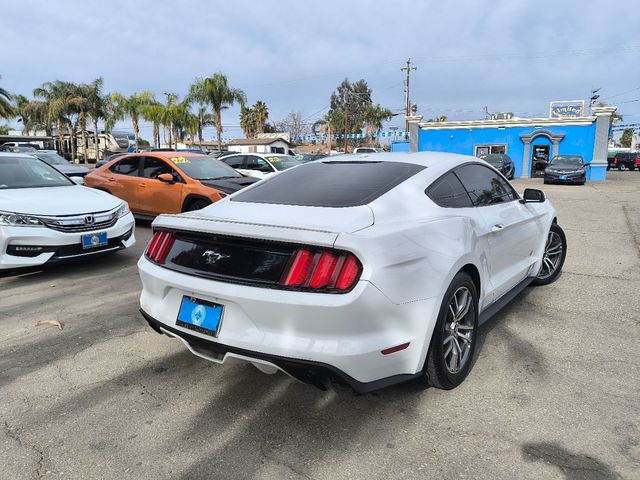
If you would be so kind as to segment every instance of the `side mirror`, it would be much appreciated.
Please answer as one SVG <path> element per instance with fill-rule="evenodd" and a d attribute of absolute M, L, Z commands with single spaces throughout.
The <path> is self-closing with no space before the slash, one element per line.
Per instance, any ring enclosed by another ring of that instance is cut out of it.
<path fill-rule="evenodd" d="M 175 183 L 174 176 L 170 173 L 163 173 L 155 177 L 160 181 L 166 183 L 172 184 Z"/>
<path fill-rule="evenodd" d="M 528 188 L 524 190 L 523 199 L 522 203 L 543 203 L 546 199 L 544 192 L 540 190 Z"/>
<path fill-rule="evenodd" d="M 269 173 L 273 172 L 272 168 L 271 167 L 267 165 L 264 165 L 259 168 L 259 171 L 265 173 Z"/>
<path fill-rule="evenodd" d="M 84 178 L 79 176 L 70 176 L 69 179 L 73 182 L 78 185 L 84 185 L 85 183 Z"/>

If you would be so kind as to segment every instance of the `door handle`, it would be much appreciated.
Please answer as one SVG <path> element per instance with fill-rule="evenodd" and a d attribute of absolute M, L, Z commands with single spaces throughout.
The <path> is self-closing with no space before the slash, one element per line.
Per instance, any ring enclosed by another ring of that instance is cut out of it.
<path fill-rule="evenodd" d="M 147 185 L 143 183 L 142 183 L 138 185 L 140 186 L 138 187 L 145 188 L 146 188 Z"/>
<path fill-rule="evenodd" d="M 497 224 L 493 226 L 491 230 L 492 232 L 496 232 L 501 231 L 504 227 L 504 225 L 502 224 Z"/>

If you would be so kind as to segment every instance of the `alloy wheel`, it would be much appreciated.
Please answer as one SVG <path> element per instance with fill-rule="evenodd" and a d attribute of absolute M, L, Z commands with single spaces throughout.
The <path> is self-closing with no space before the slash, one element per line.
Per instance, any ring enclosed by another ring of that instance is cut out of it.
<path fill-rule="evenodd" d="M 543 280 L 548 278 L 554 274 L 561 261 L 563 253 L 563 245 L 562 240 L 557 232 L 550 231 L 547 238 L 543 258 L 542 266 L 537 278 Z"/>
<path fill-rule="evenodd" d="M 444 362 L 448 371 L 452 374 L 456 374 L 463 369 L 470 358 L 471 347 L 474 340 L 474 310 L 473 297 L 468 287 L 462 286 L 455 291 L 449 303 L 445 325 L 444 340 L 443 339 Z"/>

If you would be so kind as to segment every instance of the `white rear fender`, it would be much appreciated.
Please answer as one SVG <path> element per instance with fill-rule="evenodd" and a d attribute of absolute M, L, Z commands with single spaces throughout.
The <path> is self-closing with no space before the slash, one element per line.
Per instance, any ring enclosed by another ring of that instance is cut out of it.
<path fill-rule="evenodd" d="M 399 234 L 396 224 L 383 227 L 375 226 L 355 234 L 342 234 L 336 239 L 335 247 L 354 252 L 363 263 L 363 278 L 369 280 L 374 285 L 395 304 L 402 304 L 442 296 L 447 288 L 452 278 L 465 263 L 472 263 L 478 267 L 482 275 L 482 254 L 468 219 L 461 217 L 451 217 L 416 224 Z"/>

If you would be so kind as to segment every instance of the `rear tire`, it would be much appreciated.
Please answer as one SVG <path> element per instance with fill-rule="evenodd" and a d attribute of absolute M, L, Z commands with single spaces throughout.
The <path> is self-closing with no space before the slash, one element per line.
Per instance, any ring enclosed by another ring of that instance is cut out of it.
<path fill-rule="evenodd" d="M 478 324 L 478 296 L 475 284 L 469 275 L 464 272 L 459 272 L 454 278 L 444 296 L 435 327 L 431 338 L 429 350 L 423 371 L 423 380 L 429 385 L 440 389 L 449 390 L 454 388 L 461 384 L 470 372 L 476 343 Z"/>
<path fill-rule="evenodd" d="M 550 228 L 545 246 L 545 250 L 543 254 L 543 261 L 541 268 L 532 284 L 534 286 L 540 286 L 547 285 L 554 282 L 560 275 L 566 257 L 567 245 L 565 233 L 557 223 L 553 223 Z"/>

